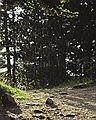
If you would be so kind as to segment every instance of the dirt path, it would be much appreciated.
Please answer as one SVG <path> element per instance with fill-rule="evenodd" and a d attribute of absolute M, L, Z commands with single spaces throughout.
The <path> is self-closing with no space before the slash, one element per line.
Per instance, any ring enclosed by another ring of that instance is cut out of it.
<path fill-rule="evenodd" d="M 61 88 L 57 90 L 56 89 L 52 89 L 54 90 L 49 93 L 51 93 L 55 94 L 53 95 L 55 96 L 63 102 L 69 105 L 74 106 L 81 108 L 83 108 L 96 112 L 96 86 L 92 87 L 91 87 L 83 89 L 72 89 L 74 90 L 71 89 L 65 90 Z"/>
<path fill-rule="evenodd" d="M 42 90 L 36 90 L 28 91 L 29 95 L 30 93 L 30 98 L 29 100 L 17 101 L 17 102 L 20 107 L 21 112 L 20 114 L 18 108 L 8 108 L 6 109 L 6 113 L 10 119 L 11 120 L 96 120 L 96 87 L 89 87 L 91 88 L 81 89 L 77 89 L 71 90 L 73 89 L 68 89 L 66 90 L 62 88 L 58 88 Z M 49 98 L 53 100 L 54 104 L 56 104 L 57 107 L 53 108 L 47 105 L 46 106 L 46 102 L 47 98 Z M 8 119 L 3 119 L 6 120 Z"/>

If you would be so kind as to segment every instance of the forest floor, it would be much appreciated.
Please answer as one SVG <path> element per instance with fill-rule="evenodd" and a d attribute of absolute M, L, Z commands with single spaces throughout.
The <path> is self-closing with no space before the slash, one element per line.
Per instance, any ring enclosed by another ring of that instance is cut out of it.
<path fill-rule="evenodd" d="M 11 108 L 6 108 L 6 109 L 3 107 L 0 108 L 0 120 L 44 120 L 42 119 L 47 120 L 96 120 L 96 86 L 93 87 L 92 87 L 81 89 L 73 89 L 67 88 L 69 89 L 61 88 L 46 89 L 40 90 L 36 90 L 28 91 L 28 92 L 30 95 L 30 99 L 26 100 L 16 100 L 16 103 L 17 101 L 19 107 Z M 56 105 L 56 107 L 55 108 L 49 107 L 51 106 L 46 105 L 46 101 L 48 97 L 49 98 L 53 100 Z"/>

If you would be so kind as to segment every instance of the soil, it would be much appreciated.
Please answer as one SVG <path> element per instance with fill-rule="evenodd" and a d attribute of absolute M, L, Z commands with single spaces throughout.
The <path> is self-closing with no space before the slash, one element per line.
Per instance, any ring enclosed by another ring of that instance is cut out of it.
<path fill-rule="evenodd" d="M 75 89 L 67 88 L 69 89 L 61 88 L 57 88 L 40 90 L 36 90 L 28 91 L 28 93 L 30 94 L 30 98 L 31 99 L 19 101 L 21 100 L 16 100 L 18 107 L 8 108 L 6 108 L 2 106 L 0 108 L 0 120 L 96 120 L 96 86 L 94 86 L 92 87 L 80 89 Z M 46 101 L 48 98 L 52 99 L 54 103 L 56 106 L 55 108 L 49 107 L 51 106 L 46 105 Z"/>

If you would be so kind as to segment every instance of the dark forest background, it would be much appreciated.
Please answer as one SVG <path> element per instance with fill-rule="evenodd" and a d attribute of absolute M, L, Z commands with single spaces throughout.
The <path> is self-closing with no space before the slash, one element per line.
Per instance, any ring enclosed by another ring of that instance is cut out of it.
<path fill-rule="evenodd" d="M 19 0 L 13 1 L 9 0 L 3 0 L 0 9 L 1 10 L 0 15 L 1 19 L 0 20 L 0 68 L 7 68 L 7 71 L 5 73 L 1 73 L 6 79 L 10 84 L 17 86 L 21 84 L 26 86 L 41 87 L 55 86 L 71 80 L 81 80 L 85 79 L 87 80 L 89 79 L 96 82 L 96 6 L 96 0 L 72 0 L 60 1 L 56 0 L 51 1 L 51 0 L 47 1 L 43 0 Z"/>

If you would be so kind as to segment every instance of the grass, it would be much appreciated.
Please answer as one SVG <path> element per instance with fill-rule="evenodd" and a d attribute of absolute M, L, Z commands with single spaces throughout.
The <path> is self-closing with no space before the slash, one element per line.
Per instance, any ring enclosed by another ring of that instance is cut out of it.
<path fill-rule="evenodd" d="M 17 99 L 22 100 L 28 99 L 29 98 L 29 94 L 25 91 L 21 90 L 17 88 L 14 88 L 9 85 L 5 84 L 4 82 L 0 81 L 0 87 L 4 88 L 5 91 L 9 93 Z"/>

